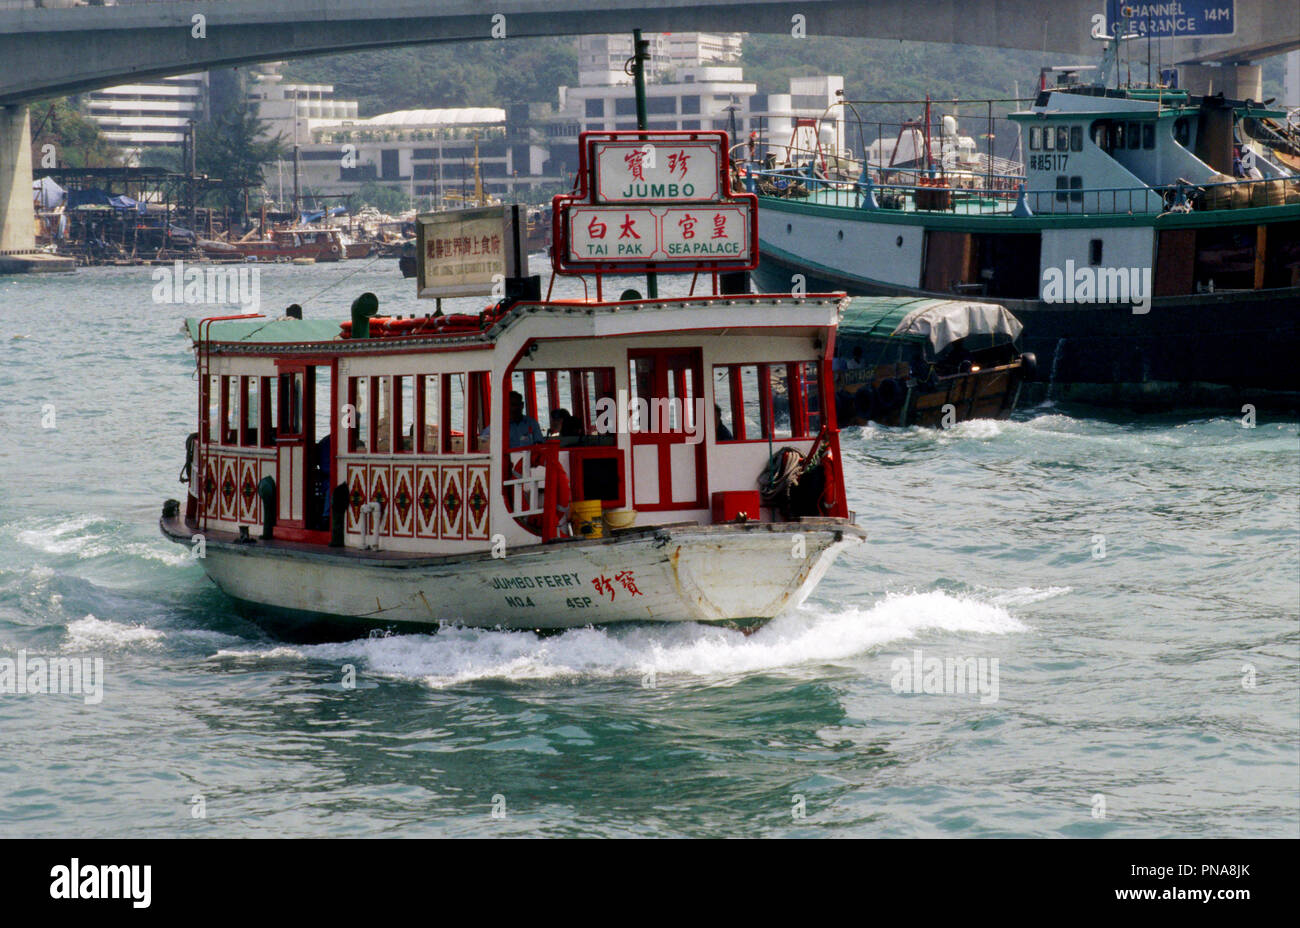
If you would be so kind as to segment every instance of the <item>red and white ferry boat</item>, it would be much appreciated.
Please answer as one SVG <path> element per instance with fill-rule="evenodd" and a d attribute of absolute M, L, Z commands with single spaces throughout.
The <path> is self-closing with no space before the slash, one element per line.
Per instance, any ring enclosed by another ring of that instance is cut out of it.
<path fill-rule="evenodd" d="M 189 444 L 186 502 L 168 501 L 160 524 L 164 535 L 192 549 L 219 588 L 259 613 L 341 618 L 363 626 L 400 627 L 446 623 L 491 627 L 550 629 L 629 621 L 692 621 L 752 624 L 792 608 L 810 594 L 840 550 L 864 538 L 846 504 L 831 377 L 836 328 L 845 300 L 842 294 L 762 295 L 717 293 L 709 296 L 665 299 L 504 299 L 478 315 L 378 317 L 373 294 L 357 298 L 350 321 L 230 317 L 188 321 L 199 369 L 198 427 Z M 724 230 L 744 196 L 692 206 L 703 228 Z M 704 270 L 740 267 L 758 257 L 744 244 L 738 253 Z M 565 203 L 555 251 L 574 232 Z M 747 225 L 729 233 L 743 244 L 755 232 Z"/>

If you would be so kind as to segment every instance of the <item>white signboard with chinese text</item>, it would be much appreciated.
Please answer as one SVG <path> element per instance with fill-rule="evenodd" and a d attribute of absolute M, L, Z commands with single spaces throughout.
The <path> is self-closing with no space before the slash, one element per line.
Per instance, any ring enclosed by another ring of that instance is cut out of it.
<path fill-rule="evenodd" d="M 418 275 L 417 286 L 418 297 L 433 298 L 490 295 L 496 282 L 516 274 L 514 233 L 511 210 L 506 205 L 483 208 L 422 214 L 417 217 Z"/>
<path fill-rule="evenodd" d="M 749 202 L 725 203 L 682 206 L 645 206 L 633 207 L 574 204 L 568 208 L 567 258 L 573 263 L 604 262 L 618 263 L 727 261 L 749 263 L 752 257 L 751 208 Z"/>
<path fill-rule="evenodd" d="M 685 139 L 647 134 L 641 139 L 597 139 L 591 143 L 595 203 L 631 202 L 694 202 L 722 199 L 724 192 L 726 163 L 723 137 Z"/>

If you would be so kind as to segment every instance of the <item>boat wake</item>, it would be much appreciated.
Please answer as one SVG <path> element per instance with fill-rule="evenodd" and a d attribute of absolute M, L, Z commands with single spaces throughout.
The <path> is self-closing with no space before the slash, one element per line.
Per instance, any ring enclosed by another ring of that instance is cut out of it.
<path fill-rule="evenodd" d="M 146 542 L 128 540 L 131 529 L 127 524 L 88 514 L 70 518 L 36 519 L 4 527 L 20 544 L 53 555 L 84 560 L 120 555 L 147 560 L 157 561 L 169 566 L 185 566 L 193 562 L 187 551 L 162 540 Z"/>
<path fill-rule="evenodd" d="M 677 677 L 697 682 L 758 672 L 801 672 L 820 665 L 845 664 L 886 644 L 928 631 L 974 634 L 1013 634 L 1029 629 L 1001 606 L 940 591 L 891 594 L 867 608 L 851 607 L 835 612 L 809 605 L 773 621 L 747 636 L 739 631 L 695 624 L 576 629 L 548 636 L 512 631 L 446 628 L 433 635 L 397 635 L 329 644 L 220 650 L 213 660 L 258 661 L 294 659 L 357 663 L 364 673 L 420 682 L 436 689 L 480 680 L 551 681 L 582 679 L 643 679 L 653 672 L 656 685 L 670 684 Z"/>

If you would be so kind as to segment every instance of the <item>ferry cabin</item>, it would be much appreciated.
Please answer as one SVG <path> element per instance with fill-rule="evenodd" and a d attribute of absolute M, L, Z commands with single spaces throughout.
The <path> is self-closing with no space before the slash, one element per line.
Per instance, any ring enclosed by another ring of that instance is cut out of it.
<path fill-rule="evenodd" d="M 473 560 L 485 573 L 475 595 L 515 583 L 519 553 L 544 549 L 549 556 L 526 577 L 548 577 L 579 604 L 604 594 L 597 587 L 619 573 L 609 558 L 623 532 L 599 542 L 583 532 L 594 526 L 570 515 L 585 502 L 606 510 L 636 510 L 629 536 L 667 526 L 773 528 L 802 519 L 837 523 L 834 533 L 810 539 L 807 563 L 792 562 L 784 540 L 771 571 L 757 558 L 679 611 L 676 618 L 714 620 L 774 614 L 775 602 L 753 612 L 742 590 L 762 581 L 744 574 L 787 571 L 785 600 L 802 598 L 849 533 L 833 405 L 825 401 L 841 295 L 757 296 L 606 303 L 566 302 L 520 303 L 497 315 L 357 320 L 350 324 L 316 320 L 231 318 L 188 322 L 200 370 L 199 424 L 184 522 L 163 526 L 174 539 L 200 533 L 228 556 L 242 528 L 264 556 L 272 549 L 388 563 L 432 564 L 431 558 L 507 555 L 500 560 Z M 578 621 L 540 608 L 516 615 L 512 606 L 453 597 L 442 607 L 393 602 L 382 592 L 369 605 L 340 602 L 340 589 L 316 598 L 302 590 L 279 603 L 291 609 L 416 621 L 461 620 L 470 609 L 492 621 L 546 627 Z M 774 450 L 790 447 L 807 456 L 820 442 L 814 497 L 781 512 L 759 502 L 759 477 Z M 266 603 L 276 598 L 241 586 L 263 558 L 249 557 L 241 570 L 206 564 L 217 583 L 237 598 Z M 511 423 L 510 393 L 522 396 L 525 415 L 556 435 L 539 444 L 509 446 L 530 430 Z M 584 565 L 602 564 L 595 576 L 554 556 L 566 544 L 585 548 Z M 645 610 L 614 616 L 607 613 L 581 622 L 650 617 Z M 263 573 L 260 583 L 288 583 L 288 574 Z M 333 584 L 323 560 L 315 581 Z M 684 574 L 662 581 L 682 587 Z M 715 536 L 711 554 L 724 560 Z"/>

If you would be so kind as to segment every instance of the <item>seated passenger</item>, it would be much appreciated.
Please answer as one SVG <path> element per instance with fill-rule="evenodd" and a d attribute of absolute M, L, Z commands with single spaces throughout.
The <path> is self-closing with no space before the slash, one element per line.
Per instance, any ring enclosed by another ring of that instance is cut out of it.
<path fill-rule="evenodd" d="M 520 448 L 544 442 L 544 435 L 538 422 L 525 414 L 523 396 L 517 391 L 512 391 L 509 395 L 509 408 L 510 414 L 508 434 L 509 448 Z M 479 435 L 480 442 L 486 445 L 490 435 L 490 426 L 484 428 Z"/>
<path fill-rule="evenodd" d="M 561 446 L 567 447 L 578 444 L 584 436 L 584 432 L 581 420 L 564 409 L 556 409 L 551 411 L 551 427 L 548 433 L 548 437 L 559 437 Z"/>

